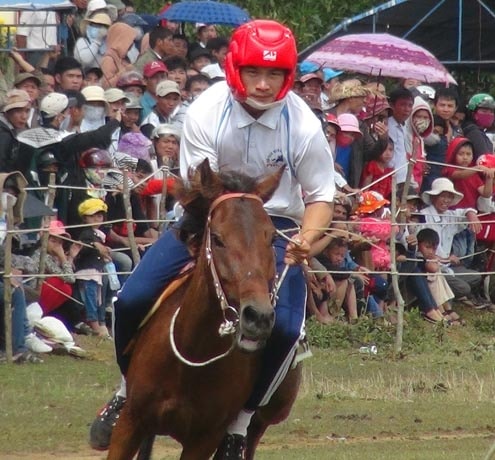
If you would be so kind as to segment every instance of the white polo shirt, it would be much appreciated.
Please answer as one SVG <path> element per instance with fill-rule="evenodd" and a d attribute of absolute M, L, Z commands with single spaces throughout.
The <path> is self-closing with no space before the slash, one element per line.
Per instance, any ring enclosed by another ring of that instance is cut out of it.
<path fill-rule="evenodd" d="M 321 202 L 332 202 L 335 189 L 333 158 L 319 121 L 305 102 L 290 91 L 284 103 L 264 112 L 260 118 L 254 119 L 233 97 L 229 88 L 225 82 L 218 82 L 203 93 L 191 104 L 184 120 L 180 159 L 181 174 L 185 179 L 190 166 L 196 166 L 207 157 L 213 170 L 223 169 L 239 171 L 255 177 L 275 173 L 282 165 L 286 166 L 280 185 L 270 200 L 265 204 L 265 208 L 270 215 L 290 218 L 300 224 L 304 211 L 304 203 Z"/>

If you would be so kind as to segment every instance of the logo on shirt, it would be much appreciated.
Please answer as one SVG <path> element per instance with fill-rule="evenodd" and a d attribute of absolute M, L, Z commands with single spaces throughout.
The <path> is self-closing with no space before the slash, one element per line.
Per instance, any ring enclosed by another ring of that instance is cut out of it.
<path fill-rule="evenodd" d="M 277 148 L 268 154 L 266 161 L 266 165 L 268 168 L 272 168 L 276 167 L 277 168 L 285 164 L 285 161 L 283 153 L 281 149 Z"/>
<path fill-rule="evenodd" d="M 264 50 L 263 53 L 263 60 L 268 61 L 276 61 L 277 59 L 277 53 L 276 51 Z"/>

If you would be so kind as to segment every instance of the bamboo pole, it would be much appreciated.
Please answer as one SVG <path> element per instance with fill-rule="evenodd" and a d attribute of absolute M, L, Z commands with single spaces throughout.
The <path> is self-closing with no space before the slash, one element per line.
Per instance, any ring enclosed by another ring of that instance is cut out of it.
<path fill-rule="evenodd" d="M 390 241 L 391 267 L 392 286 L 397 304 L 397 321 L 395 347 L 395 353 L 400 353 L 402 349 L 403 339 L 404 317 L 404 300 L 400 291 L 399 284 L 399 274 L 397 270 L 395 237 L 393 230 Z M 395 191 L 397 187 L 396 178 L 395 173 L 392 177 L 391 211 L 392 229 L 397 222 L 396 215 L 397 217 L 397 195 Z"/>
<path fill-rule="evenodd" d="M 160 234 L 164 229 L 167 210 L 166 212 L 167 189 L 167 182 L 169 171 L 168 167 L 163 170 L 163 181 L 160 201 L 159 212 L 159 221 L 160 219 L 159 229 Z"/>
<path fill-rule="evenodd" d="M 49 220 L 44 216 L 42 222 L 41 238 L 40 257 L 38 274 L 44 274 L 45 270 L 46 259 L 47 253 L 49 234 Z M 51 173 L 49 177 L 48 197 L 48 201 L 47 205 L 49 208 L 53 208 L 54 201 L 55 197 L 55 188 L 54 188 L 56 177 L 54 173 Z M 36 284 L 38 289 L 40 289 L 43 283 L 44 279 L 42 278 L 38 278 Z"/>
<path fill-rule="evenodd" d="M 130 197 L 130 192 L 128 182 L 128 171 L 123 169 L 123 200 L 125 209 L 126 221 L 129 244 L 134 265 L 136 266 L 140 260 L 140 256 L 136 242 L 134 233 L 132 209 Z"/>
<path fill-rule="evenodd" d="M 4 250 L 5 250 L 4 285 L 4 316 L 5 344 L 6 356 L 7 362 L 12 363 L 13 361 L 12 332 L 12 280 L 12 240 L 14 232 L 14 225 L 13 208 L 11 200 L 9 199 L 7 204 L 7 208 L 6 212 L 7 216 L 6 223 L 7 232 Z"/>

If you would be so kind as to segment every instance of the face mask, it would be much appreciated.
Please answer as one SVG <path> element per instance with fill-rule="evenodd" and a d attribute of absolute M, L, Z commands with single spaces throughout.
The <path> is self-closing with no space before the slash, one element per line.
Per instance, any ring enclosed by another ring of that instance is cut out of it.
<path fill-rule="evenodd" d="M 92 122 L 94 122 L 99 121 L 103 119 L 105 114 L 105 108 L 103 107 L 99 107 L 87 105 L 83 105 L 84 111 L 84 117 L 87 121 Z"/>
<path fill-rule="evenodd" d="M 131 64 L 133 64 L 137 60 L 139 56 L 139 52 L 135 46 L 134 44 L 133 44 L 127 53 L 127 56 Z"/>
<path fill-rule="evenodd" d="M 257 110 L 268 110 L 272 108 L 277 107 L 284 103 L 285 102 L 285 98 L 280 100 L 269 103 L 262 103 L 248 97 L 245 102 L 247 105 Z"/>
<path fill-rule="evenodd" d="M 100 29 L 103 29 L 100 27 L 92 25 L 88 25 L 86 29 L 86 35 L 89 40 L 92 41 L 99 39 L 101 34 Z"/>
<path fill-rule="evenodd" d="M 495 117 L 494 113 L 485 113 L 475 112 L 473 118 L 477 126 L 483 129 L 487 129 L 491 127 L 493 124 Z"/>
<path fill-rule="evenodd" d="M 14 207 L 17 202 L 17 197 L 11 194 L 6 192 L 2 192 L 1 201 L 3 211 L 8 209 L 9 202 L 12 207 Z"/>
<path fill-rule="evenodd" d="M 342 147 L 348 147 L 352 144 L 354 140 L 353 137 L 346 135 L 342 132 L 338 132 L 337 135 L 336 142 L 337 146 Z"/>
<path fill-rule="evenodd" d="M 71 123 L 71 116 L 69 115 L 65 117 L 60 124 L 60 130 L 63 131 L 68 131 L 69 128 Z"/>
<path fill-rule="evenodd" d="M 413 121 L 414 126 L 417 132 L 420 134 L 424 133 L 428 128 L 430 124 L 429 120 L 422 119 L 418 119 L 418 120 Z"/>

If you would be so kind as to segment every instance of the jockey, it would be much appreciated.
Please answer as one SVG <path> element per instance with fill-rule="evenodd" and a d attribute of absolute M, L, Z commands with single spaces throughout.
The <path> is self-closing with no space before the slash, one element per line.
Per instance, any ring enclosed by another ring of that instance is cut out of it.
<path fill-rule="evenodd" d="M 261 373 L 250 398 L 236 420 L 229 426 L 226 437 L 214 458 L 243 459 L 246 432 L 252 415 L 259 406 L 267 403 L 287 373 L 304 330 L 306 286 L 300 264 L 308 254 L 311 244 L 320 238 L 323 228 L 327 228 L 331 220 L 334 191 L 333 162 L 330 149 L 319 121 L 303 100 L 290 91 L 294 82 L 297 60 L 296 44 L 292 33 L 288 28 L 272 20 L 253 20 L 234 30 L 225 63 L 226 82 L 217 82 L 192 103 L 185 117 L 181 142 L 180 163 L 181 174 L 186 179 L 189 170 L 207 158 L 213 170 L 222 168 L 241 171 L 251 176 L 263 176 L 286 166 L 280 185 L 265 207 L 276 228 L 282 231 L 293 229 L 291 242 L 279 237 L 274 243 L 279 274 L 288 263 L 289 269 L 278 293 L 275 326 L 264 351 Z M 150 248 L 123 287 L 115 304 L 115 343 L 118 362 L 123 375 L 128 371 L 129 359 L 123 352 L 148 311 L 167 285 L 192 258 L 174 230 L 169 230 Z M 100 413 L 91 428 L 90 441 L 94 449 L 108 448 L 112 428 L 125 401 L 125 378 L 122 387 Z"/>

